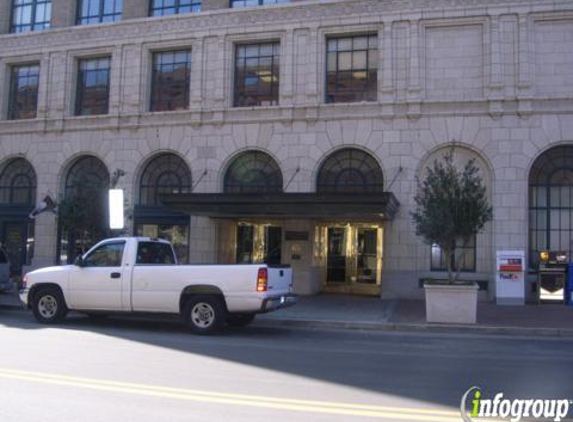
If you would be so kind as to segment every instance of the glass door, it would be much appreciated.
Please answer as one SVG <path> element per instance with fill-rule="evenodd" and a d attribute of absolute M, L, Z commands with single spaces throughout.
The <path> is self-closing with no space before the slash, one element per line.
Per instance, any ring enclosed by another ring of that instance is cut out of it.
<path fill-rule="evenodd" d="M 347 259 L 346 228 L 330 227 L 328 229 L 328 241 L 327 264 L 327 283 L 347 283 Z"/>
<path fill-rule="evenodd" d="M 381 226 L 355 223 L 353 224 L 324 226 L 317 228 L 319 233 L 315 248 L 324 249 L 324 251 L 315 251 L 315 256 L 324 256 L 325 273 L 324 290 L 330 292 L 380 295 L 382 259 L 382 244 L 383 234 Z"/>
<path fill-rule="evenodd" d="M 260 263 L 264 263 L 272 265 L 280 265 L 282 258 L 282 227 L 259 224 L 238 224 L 236 227 L 236 263 L 243 264 Z"/>

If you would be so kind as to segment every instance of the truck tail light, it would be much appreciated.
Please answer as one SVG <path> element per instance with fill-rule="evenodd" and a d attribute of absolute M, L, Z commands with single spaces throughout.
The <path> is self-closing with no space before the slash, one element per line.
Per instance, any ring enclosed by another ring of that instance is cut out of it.
<path fill-rule="evenodd" d="M 26 289 L 28 281 L 28 279 L 27 275 L 25 275 L 22 280 L 21 287 L 22 285 L 22 289 Z"/>
<path fill-rule="evenodd" d="M 268 273 L 267 268 L 259 268 L 258 272 L 257 281 L 257 292 L 266 292 L 268 287 Z"/>

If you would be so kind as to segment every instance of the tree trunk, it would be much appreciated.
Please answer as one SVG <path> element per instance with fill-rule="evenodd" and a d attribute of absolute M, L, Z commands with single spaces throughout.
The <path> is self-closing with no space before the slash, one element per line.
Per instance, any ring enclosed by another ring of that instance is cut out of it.
<path fill-rule="evenodd" d="M 448 272 L 448 283 L 451 284 L 454 282 L 453 270 L 452 265 L 452 255 L 455 251 L 450 247 L 441 249 L 444 251 L 444 255 L 446 259 L 446 264 Z"/>

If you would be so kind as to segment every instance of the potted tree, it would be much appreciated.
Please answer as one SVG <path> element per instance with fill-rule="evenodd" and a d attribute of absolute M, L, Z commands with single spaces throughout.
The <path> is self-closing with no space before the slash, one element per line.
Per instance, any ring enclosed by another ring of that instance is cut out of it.
<path fill-rule="evenodd" d="M 426 168 L 426 172 L 423 182 L 418 181 L 418 191 L 414 198 L 416 206 L 412 216 L 416 229 L 416 234 L 422 237 L 425 243 L 439 246 L 444 255 L 448 274 L 448 280 L 427 280 L 424 284 L 426 304 L 426 317 L 428 322 L 476 323 L 477 313 L 477 283 L 470 281 L 459 281 L 460 263 L 472 238 L 483 230 L 486 223 L 492 219 L 492 209 L 487 199 L 486 188 L 483 183 L 480 172 L 473 159 L 468 160 L 461 170 L 454 164 L 453 149 L 440 160 L 435 160 L 432 165 Z"/>

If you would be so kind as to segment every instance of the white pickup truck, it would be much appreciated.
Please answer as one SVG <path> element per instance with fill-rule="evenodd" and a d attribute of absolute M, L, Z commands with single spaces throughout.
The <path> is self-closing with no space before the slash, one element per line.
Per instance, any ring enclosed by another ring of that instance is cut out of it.
<path fill-rule="evenodd" d="M 227 323 L 232 326 L 243 326 L 251 322 L 256 313 L 264 313 L 296 304 L 296 295 L 292 294 L 292 271 L 289 266 L 272 267 L 265 264 L 239 265 L 178 265 L 172 245 L 164 240 L 148 238 L 124 237 L 103 240 L 77 259 L 74 265 L 58 266 L 39 269 L 25 275 L 20 296 L 23 303 L 32 310 L 37 321 L 44 324 L 62 322 L 70 309 L 96 316 L 111 313 L 133 312 L 179 314 L 192 331 L 199 334 L 211 334 Z"/>

